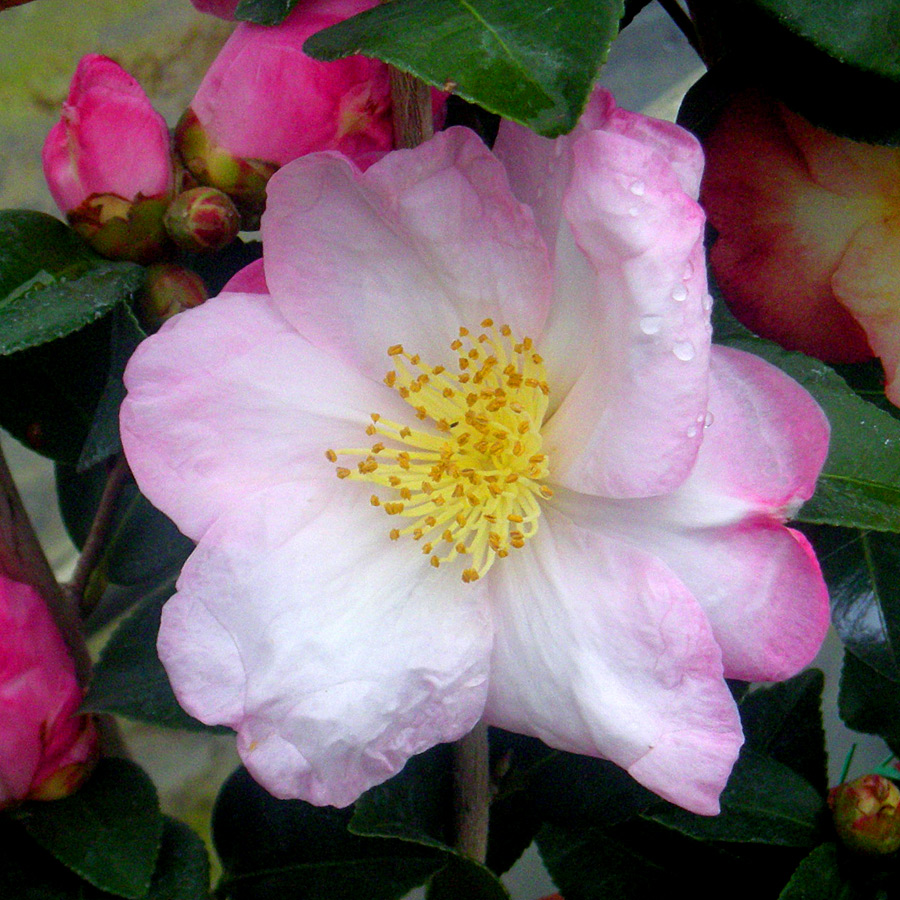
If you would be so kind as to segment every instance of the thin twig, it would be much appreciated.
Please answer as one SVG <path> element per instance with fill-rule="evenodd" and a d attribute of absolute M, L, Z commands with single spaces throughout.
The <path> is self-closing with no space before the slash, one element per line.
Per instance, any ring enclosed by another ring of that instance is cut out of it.
<path fill-rule="evenodd" d="M 91 661 L 85 642 L 77 609 L 60 586 L 54 575 L 23 505 L 2 451 L 0 447 L 0 568 L 10 578 L 33 586 L 41 596 L 65 641 L 74 662 L 79 685 L 86 686 L 90 675 Z"/>
<path fill-rule="evenodd" d="M 692 20 L 676 0 L 657 0 L 686 38 L 691 46 L 702 60 L 704 58 L 698 34 L 696 29 Z"/>
<path fill-rule="evenodd" d="M 93 609 L 94 603 L 86 600 L 85 591 L 98 559 L 104 548 L 116 501 L 129 471 L 129 467 L 124 455 L 120 453 L 109 472 L 96 512 L 80 554 L 72 577 L 65 588 L 77 605 L 83 618 L 87 617 Z"/>
<path fill-rule="evenodd" d="M 430 88 L 422 81 L 409 73 L 403 72 L 391 66 L 389 69 L 390 75 L 395 147 L 407 149 L 415 147 L 427 140 L 433 135 L 433 119 Z"/>
<path fill-rule="evenodd" d="M 489 762 L 488 730 L 486 724 L 480 721 L 470 733 L 455 743 L 453 748 L 454 770 L 454 787 L 456 831 L 456 848 L 463 855 L 482 863 L 486 860 L 491 796 Z"/>

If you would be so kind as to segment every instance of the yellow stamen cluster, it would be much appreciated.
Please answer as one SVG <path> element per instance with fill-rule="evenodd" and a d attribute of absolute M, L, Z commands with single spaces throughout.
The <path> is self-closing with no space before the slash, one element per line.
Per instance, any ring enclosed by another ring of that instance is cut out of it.
<path fill-rule="evenodd" d="M 461 576 L 467 584 L 483 576 L 497 559 L 507 556 L 511 548 L 521 548 L 537 531 L 540 512 L 538 497 L 549 498 L 553 493 L 543 482 L 549 471 L 540 431 L 550 395 L 543 362 L 529 338 L 516 342 L 508 326 L 497 327 L 487 318 L 476 338 L 464 327 L 449 347 L 458 355 L 456 372 L 425 364 L 398 344 L 387 349 L 395 367 L 383 379 L 412 407 L 422 427 L 388 421 L 375 412 L 365 433 L 378 440 L 369 447 L 328 450 L 325 455 L 333 463 L 341 456 L 362 456 L 355 468 L 337 467 L 338 478 L 369 482 L 392 490 L 390 500 L 373 493 L 370 502 L 390 515 L 413 521 L 389 532 L 392 540 L 411 534 L 436 568 L 466 553 L 472 557 Z"/>

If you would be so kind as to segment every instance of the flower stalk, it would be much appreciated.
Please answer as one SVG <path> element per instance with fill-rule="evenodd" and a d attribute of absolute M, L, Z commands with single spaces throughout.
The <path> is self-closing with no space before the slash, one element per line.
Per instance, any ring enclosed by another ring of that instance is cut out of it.
<path fill-rule="evenodd" d="M 389 66 L 393 115 L 394 138 L 395 146 L 399 149 L 412 149 L 430 138 L 433 134 L 433 119 L 431 93 L 430 88 L 422 81 L 409 73 L 404 72 Z"/>
<path fill-rule="evenodd" d="M 453 749 L 456 847 L 461 854 L 480 863 L 485 863 L 487 850 L 491 789 L 489 771 L 489 748 L 487 724 L 480 720 L 470 733 L 455 743 Z"/>

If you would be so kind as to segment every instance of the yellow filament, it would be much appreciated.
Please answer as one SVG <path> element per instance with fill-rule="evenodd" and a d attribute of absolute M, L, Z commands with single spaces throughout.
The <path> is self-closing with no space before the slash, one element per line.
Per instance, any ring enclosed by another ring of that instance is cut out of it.
<path fill-rule="evenodd" d="M 476 338 L 464 327 L 449 347 L 457 354 L 458 372 L 426 364 L 397 344 L 387 348 L 394 368 L 383 379 L 415 411 L 416 427 L 388 420 L 375 412 L 365 433 L 380 438 L 372 446 L 325 451 L 328 461 L 335 462 L 340 455 L 360 458 L 354 468 L 336 467 L 340 479 L 364 481 L 390 490 L 390 497 L 371 495 L 371 503 L 389 515 L 412 520 L 406 527 L 389 530 L 392 541 L 408 534 L 417 540 L 435 568 L 465 553 L 471 557 L 461 576 L 466 584 L 482 578 L 496 560 L 521 547 L 537 532 L 540 513 L 539 499 L 552 497 L 552 491 L 544 482 L 549 472 L 547 457 L 542 451 L 541 427 L 547 409 L 549 390 L 542 358 L 534 351 L 530 337 L 516 342 L 508 325 L 497 327 L 487 318 Z"/>

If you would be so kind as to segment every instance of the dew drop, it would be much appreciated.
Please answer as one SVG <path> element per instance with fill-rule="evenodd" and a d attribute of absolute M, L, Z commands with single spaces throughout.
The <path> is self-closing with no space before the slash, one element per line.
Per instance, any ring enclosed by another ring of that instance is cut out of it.
<path fill-rule="evenodd" d="M 714 416 L 712 412 L 707 411 L 707 412 L 704 418 L 704 427 L 709 428 L 713 424 L 714 420 Z"/>
<path fill-rule="evenodd" d="M 678 302 L 683 302 L 687 297 L 688 293 L 686 288 L 682 286 L 677 286 L 672 292 L 672 299 Z"/>
<path fill-rule="evenodd" d="M 694 272 L 694 267 L 692 263 L 688 261 L 685 266 L 684 272 L 682 278 L 683 280 L 687 281 L 693 276 Z"/>
<path fill-rule="evenodd" d="M 698 431 L 697 427 L 693 425 L 688 427 L 686 434 L 689 438 L 693 438 L 697 435 Z"/>
<path fill-rule="evenodd" d="M 673 347 L 673 353 L 679 360 L 687 362 L 693 359 L 695 355 L 695 349 L 692 343 L 688 341 L 684 341 L 682 342 L 676 342 Z"/>
<path fill-rule="evenodd" d="M 636 217 L 639 215 L 639 211 L 638 207 L 634 206 L 628 209 L 628 215 L 632 217 Z"/>
<path fill-rule="evenodd" d="M 711 310 L 713 303 L 713 299 L 710 293 L 705 293 L 702 298 L 702 307 L 704 312 L 708 312 Z"/>
<path fill-rule="evenodd" d="M 631 183 L 629 189 L 631 193 L 637 196 L 643 196 L 645 192 L 645 186 L 644 182 L 638 180 Z"/>
<path fill-rule="evenodd" d="M 641 317 L 639 323 L 639 327 L 642 332 L 647 335 L 652 335 L 656 334 L 661 330 L 663 319 L 658 315 L 649 314 Z"/>

